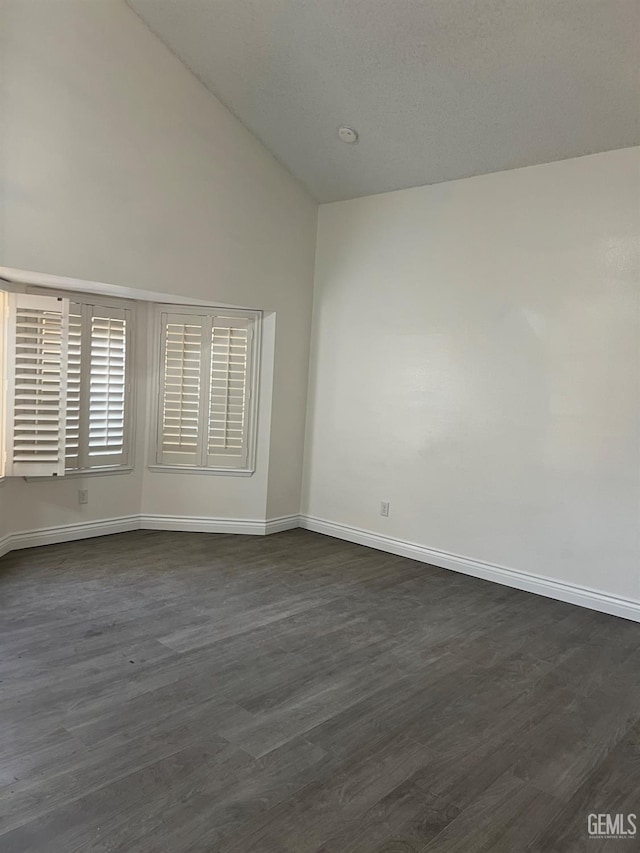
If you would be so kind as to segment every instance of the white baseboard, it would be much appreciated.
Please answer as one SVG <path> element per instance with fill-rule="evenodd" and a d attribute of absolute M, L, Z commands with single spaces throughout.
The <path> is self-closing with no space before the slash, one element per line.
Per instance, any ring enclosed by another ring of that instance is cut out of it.
<path fill-rule="evenodd" d="M 266 520 L 256 520 L 186 516 L 142 515 L 138 517 L 140 529 L 185 531 L 196 532 L 253 535 L 266 535 L 294 528 L 299 526 L 299 516 L 295 515 Z"/>
<path fill-rule="evenodd" d="M 291 515 L 267 520 L 256 520 L 154 515 L 132 515 L 118 518 L 56 526 L 9 534 L 0 539 L 0 557 L 14 550 L 142 529 L 253 535 L 267 535 L 299 527 L 380 550 L 511 587 L 630 620 L 640 623 L 640 601 L 620 597 L 589 588 L 562 582 L 457 555 L 342 524 L 308 516 Z"/>
<path fill-rule="evenodd" d="M 264 535 L 266 523 L 263 521 L 255 520 L 224 518 L 212 518 L 192 516 L 144 515 L 139 515 L 139 529 L 175 531 L 254 535 Z"/>
<path fill-rule="evenodd" d="M 267 520 L 265 524 L 265 534 L 268 535 L 300 527 L 300 516 L 297 514 L 294 515 L 284 516 Z"/>
<path fill-rule="evenodd" d="M 11 551 L 10 539 L 12 539 L 8 534 L 0 539 L 0 558 Z"/>
<path fill-rule="evenodd" d="M 266 535 L 294 528 L 299 526 L 299 515 L 294 515 L 271 519 L 266 521 L 216 518 L 167 516 L 161 515 L 137 515 L 87 522 L 75 523 L 12 533 L 0 539 L 0 557 L 11 551 L 45 545 L 143 529 L 194 532 Z"/>
<path fill-rule="evenodd" d="M 570 584 L 445 552 L 342 524 L 303 515 L 300 519 L 300 527 L 330 536 L 459 572 L 475 577 L 630 620 L 640 622 L 640 601 L 616 596 L 586 587 Z"/>
<path fill-rule="evenodd" d="M 26 531 L 21 531 L 9 534 L 0 541 L 0 555 L 9 551 L 59 543 L 69 541 L 131 531 L 139 528 L 138 515 L 87 522 L 75 523 Z"/>

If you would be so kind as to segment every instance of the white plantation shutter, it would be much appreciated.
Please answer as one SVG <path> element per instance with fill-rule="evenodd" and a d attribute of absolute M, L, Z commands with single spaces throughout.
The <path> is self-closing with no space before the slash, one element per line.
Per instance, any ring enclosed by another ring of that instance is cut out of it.
<path fill-rule="evenodd" d="M 207 466 L 212 467 L 220 466 L 243 467 L 247 464 L 248 446 L 247 423 L 251 389 L 250 373 L 253 324 L 251 320 L 216 316 L 213 320 L 211 336 L 211 362 L 209 396 L 209 417 L 207 443 Z"/>
<path fill-rule="evenodd" d="M 131 325 L 130 309 L 71 302 L 69 321 L 69 337 L 68 398 L 66 428 L 66 470 L 75 470 L 124 465 L 127 461 L 128 393 L 128 361 L 130 356 L 128 342 Z"/>
<path fill-rule="evenodd" d="M 253 329 L 256 321 L 252 318 L 206 314 L 182 314 L 163 312 L 160 316 L 160 378 L 158 424 L 158 439 L 156 459 L 157 464 L 202 468 L 247 468 L 249 456 L 249 410 L 251 399 Z"/>
<path fill-rule="evenodd" d="M 4 472 L 8 476 L 63 476 L 65 468 L 65 428 L 68 318 L 69 308 L 68 300 L 54 297 L 15 293 L 7 294 L 6 333 L 5 458 Z"/>
<path fill-rule="evenodd" d="M 200 439 L 202 428 L 202 380 L 206 347 L 205 330 L 208 318 L 204 316 L 162 313 L 161 318 L 161 389 L 159 397 L 159 427 L 157 460 L 160 464 L 196 466 L 200 464 Z"/>
<path fill-rule="evenodd" d="M 127 342 L 128 311 L 124 309 L 90 306 L 90 335 L 88 413 L 87 423 L 88 439 L 88 467 L 123 464 L 125 451 L 125 424 Z"/>
<path fill-rule="evenodd" d="M 80 448 L 81 390 L 82 365 L 81 361 L 82 313 L 82 306 L 76 303 L 71 303 L 69 309 L 69 320 L 67 388 L 66 427 L 65 454 L 65 469 L 80 469 Z"/>

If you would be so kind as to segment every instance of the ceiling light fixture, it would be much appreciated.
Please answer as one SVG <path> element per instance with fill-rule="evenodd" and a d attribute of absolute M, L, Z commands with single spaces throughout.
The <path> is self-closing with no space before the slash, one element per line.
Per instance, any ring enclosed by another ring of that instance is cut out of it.
<path fill-rule="evenodd" d="M 347 126 L 342 126 L 338 128 L 338 138 L 343 142 L 349 144 L 355 144 L 358 140 L 358 133 L 353 129 Z"/>

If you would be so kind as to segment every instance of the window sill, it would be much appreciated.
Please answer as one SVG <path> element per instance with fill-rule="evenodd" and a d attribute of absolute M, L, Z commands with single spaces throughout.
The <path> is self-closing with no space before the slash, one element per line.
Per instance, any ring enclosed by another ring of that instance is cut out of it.
<path fill-rule="evenodd" d="M 42 477 L 24 477 L 25 482 L 42 482 L 63 481 L 71 479 L 100 476 L 108 476 L 133 473 L 134 466 L 119 466 L 117 467 L 89 468 L 90 469 L 75 470 L 67 472 L 63 476 L 57 477 L 50 476 Z"/>
<path fill-rule="evenodd" d="M 172 473 L 181 474 L 186 473 L 190 474 L 231 476 L 240 477 L 250 477 L 255 473 L 255 469 L 214 468 L 203 468 L 187 466 L 165 465 L 152 464 L 148 466 L 148 470 L 155 473 Z"/>

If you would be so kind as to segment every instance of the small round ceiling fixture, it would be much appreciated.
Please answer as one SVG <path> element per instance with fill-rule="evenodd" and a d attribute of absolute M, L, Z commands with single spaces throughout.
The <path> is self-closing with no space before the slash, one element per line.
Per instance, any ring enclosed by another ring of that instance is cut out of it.
<path fill-rule="evenodd" d="M 358 133 L 353 129 L 347 126 L 341 126 L 338 130 L 338 138 L 343 142 L 349 144 L 355 144 L 358 140 Z"/>

